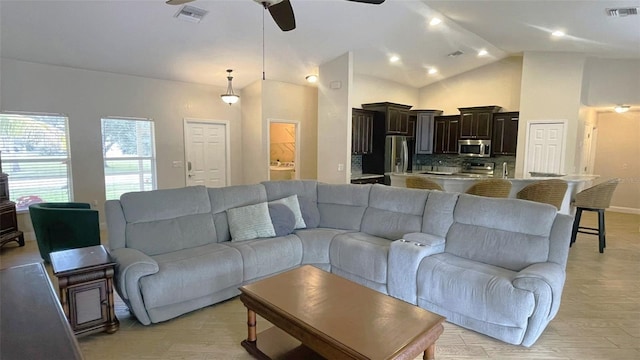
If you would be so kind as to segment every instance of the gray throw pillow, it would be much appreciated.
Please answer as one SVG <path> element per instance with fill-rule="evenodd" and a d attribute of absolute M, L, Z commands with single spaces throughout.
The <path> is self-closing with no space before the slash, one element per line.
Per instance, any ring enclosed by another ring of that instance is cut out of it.
<path fill-rule="evenodd" d="M 269 203 L 268 206 L 269 212 L 276 236 L 285 236 L 292 233 L 294 229 L 296 222 L 295 216 L 292 210 L 287 206 L 283 204 L 279 203 Z"/>
<path fill-rule="evenodd" d="M 306 228 L 318 228 L 320 221 L 320 214 L 317 205 L 317 203 L 310 198 L 303 196 L 298 196 L 298 200 L 304 221 L 306 225 Z"/>
<path fill-rule="evenodd" d="M 271 222 L 267 202 L 235 208 L 226 210 L 229 226 L 230 233 L 233 241 L 239 241 L 267 237 L 271 237 L 275 236 L 275 231 Z"/>

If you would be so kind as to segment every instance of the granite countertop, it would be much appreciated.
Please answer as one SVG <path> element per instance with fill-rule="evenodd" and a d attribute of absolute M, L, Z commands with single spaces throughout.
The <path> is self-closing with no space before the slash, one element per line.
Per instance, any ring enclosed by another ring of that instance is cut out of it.
<path fill-rule="evenodd" d="M 351 180 L 361 180 L 366 179 L 381 178 L 385 176 L 381 174 L 371 174 L 363 173 L 361 174 L 352 174 L 351 176 Z"/>
<path fill-rule="evenodd" d="M 412 176 L 421 176 L 445 180 L 464 180 L 468 181 L 471 180 L 475 181 L 483 179 L 494 178 L 499 178 L 501 177 L 489 176 L 462 176 L 454 174 L 450 175 L 446 174 L 426 174 L 419 172 L 414 173 L 388 173 L 386 175 L 403 177 Z M 599 177 L 599 175 L 577 174 L 579 175 L 567 175 L 559 177 L 508 177 L 507 180 L 512 181 L 535 181 L 553 179 L 561 179 L 570 182 L 581 182 L 593 180 Z"/>

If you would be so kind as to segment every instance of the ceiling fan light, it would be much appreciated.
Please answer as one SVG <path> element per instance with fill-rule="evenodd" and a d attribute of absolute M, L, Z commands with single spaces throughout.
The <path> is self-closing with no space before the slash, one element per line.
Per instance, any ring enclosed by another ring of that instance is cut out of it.
<path fill-rule="evenodd" d="M 227 77 L 228 81 L 228 85 L 226 93 L 221 95 L 220 96 L 223 102 L 227 103 L 227 104 L 231 105 L 235 103 L 239 100 L 239 96 L 234 93 L 232 86 L 232 81 L 233 77 L 231 75 L 232 70 L 231 69 L 227 69 L 228 76 Z"/>
<path fill-rule="evenodd" d="M 629 111 L 630 107 L 631 106 L 625 105 L 619 105 L 614 108 L 615 112 L 619 113 L 623 113 Z"/>

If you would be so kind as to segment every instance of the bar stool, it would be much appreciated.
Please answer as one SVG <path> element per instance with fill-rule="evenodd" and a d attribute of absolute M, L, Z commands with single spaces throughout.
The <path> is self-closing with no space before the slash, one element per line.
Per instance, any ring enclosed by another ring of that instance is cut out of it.
<path fill-rule="evenodd" d="M 543 180 L 527 185 L 517 193 L 516 198 L 526 200 L 537 202 L 550 204 L 554 206 L 559 210 L 561 207 L 568 185 L 566 181 L 559 179 L 551 179 L 547 180 Z"/>
<path fill-rule="evenodd" d="M 570 244 L 571 247 L 576 240 L 577 232 L 593 235 L 598 235 L 599 239 L 599 252 L 603 253 L 606 246 L 605 216 L 605 209 L 609 207 L 613 193 L 621 179 L 616 178 L 583 190 L 575 195 L 574 203 L 576 210 Z M 582 211 L 594 211 L 598 212 L 598 228 L 584 227 L 580 226 Z"/>
<path fill-rule="evenodd" d="M 406 187 L 409 188 L 444 191 L 440 185 L 433 181 L 427 178 L 418 176 L 411 176 L 406 178 Z"/>
<path fill-rule="evenodd" d="M 508 198 L 511 188 L 511 182 L 507 180 L 501 179 L 486 179 L 488 180 L 483 180 L 476 183 L 466 190 L 466 194 L 489 197 L 502 198 Z"/>

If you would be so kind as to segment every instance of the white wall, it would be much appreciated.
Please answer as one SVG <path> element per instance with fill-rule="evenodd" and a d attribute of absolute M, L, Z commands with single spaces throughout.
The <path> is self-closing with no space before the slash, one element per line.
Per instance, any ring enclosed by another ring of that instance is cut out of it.
<path fill-rule="evenodd" d="M 353 78 L 353 54 L 349 52 L 339 57 L 323 64 L 319 68 L 318 97 L 318 165 L 317 175 L 319 181 L 338 184 L 350 182 L 351 152 L 351 118 L 352 106 L 351 97 Z M 338 170 L 340 164 L 343 168 Z"/>
<path fill-rule="evenodd" d="M 458 75 L 421 88 L 419 92 L 419 108 L 443 110 L 445 115 L 454 115 L 459 114 L 458 107 L 497 105 L 503 107 L 503 111 L 518 111 L 520 107 L 520 96 L 522 72 L 522 57 L 509 57 L 484 66 Z"/>
<path fill-rule="evenodd" d="M 585 82 L 587 89 L 584 99 L 584 104 L 590 106 L 605 107 L 611 107 L 622 104 L 640 106 L 640 59 L 607 59 L 589 58 L 586 63 L 585 70 Z"/>
<path fill-rule="evenodd" d="M 244 176 L 244 184 L 255 184 L 264 181 L 268 178 L 268 168 L 265 163 L 266 159 L 267 145 L 265 141 L 266 125 L 263 121 L 262 108 L 263 84 L 263 80 L 259 80 L 243 88 L 240 95 L 243 102 L 242 111 L 242 137 L 243 151 L 246 155 L 242 164 Z"/>
<path fill-rule="evenodd" d="M 318 137 L 317 126 L 318 92 L 317 88 L 309 86 L 303 86 L 279 81 L 265 80 L 264 84 L 262 102 L 263 115 L 263 120 L 267 126 L 268 119 L 288 120 L 299 121 L 300 131 L 300 139 L 297 140 L 300 147 L 300 156 L 299 179 L 316 179 L 317 175 L 317 141 Z M 265 144 L 270 140 L 265 138 Z"/>
<path fill-rule="evenodd" d="M 585 56 L 580 54 L 566 53 L 549 53 L 529 52 L 524 54 L 522 73 L 522 83 L 520 95 L 520 114 L 516 160 L 516 176 L 522 176 L 524 172 L 524 164 L 526 137 L 526 130 L 532 120 L 567 120 L 566 137 L 566 152 L 564 158 L 564 167 L 561 172 L 571 174 L 577 173 L 576 154 L 579 122 L 582 121 L 579 116 L 583 83 Z"/>
<path fill-rule="evenodd" d="M 268 143 L 269 145 L 268 133 L 269 119 L 300 121 L 300 179 L 316 179 L 317 157 L 317 88 L 270 80 L 259 80 L 242 89 L 241 96 L 243 100 L 242 115 L 242 139 L 245 156 L 244 166 L 245 184 L 255 184 L 268 179 L 269 165 Z"/>
<path fill-rule="evenodd" d="M 218 95 L 224 92 L 224 88 L 69 68 L 18 61 L 10 59 L 2 59 L 1 67 L 2 81 L 0 88 L 2 111 L 20 111 L 61 113 L 69 116 L 70 149 L 72 162 L 73 194 L 74 201 L 89 202 L 97 201 L 102 215 L 103 204 L 105 199 L 103 163 L 101 144 L 101 118 L 105 116 L 121 116 L 151 118 L 155 122 L 158 188 L 172 188 L 186 186 L 184 168 L 172 168 L 172 161 L 184 161 L 183 118 L 203 118 L 230 121 L 231 145 L 231 181 L 233 185 L 242 182 L 242 169 L 239 165 L 242 161 L 240 114 L 241 102 L 231 107 L 221 101 Z M 31 226 L 25 221 L 28 215 L 21 214 L 22 227 L 27 233 Z"/>
<path fill-rule="evenodd" d="M 611 204 L 613 210 L 629 212 L 640 214 L 640 111 L 636 110 L 621 114 L 610 111 L 597 112 L 598 141 L 595 162 L 595 173 L 600 175 L 598 182 L 614 178 L 620 178 L 621 182 L 614 193 Z"/>
<path fill-rule="evenodd" d="M 361 108 L 361 105 L 365 103 L 388 102 L 410 105 L 416 109 L 419 102 L 419 89 L 391 81 L 360 74 L 354 74 L 352 94 L 352 103 L 354 108 Z"/>

